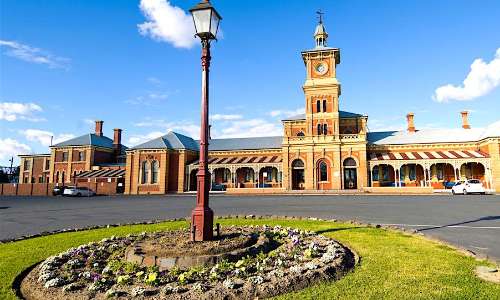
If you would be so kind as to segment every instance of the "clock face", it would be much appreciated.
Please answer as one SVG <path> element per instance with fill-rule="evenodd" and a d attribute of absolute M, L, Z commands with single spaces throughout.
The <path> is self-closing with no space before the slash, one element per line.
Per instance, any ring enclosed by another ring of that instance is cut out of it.
<path fill-rule="evenodd" d="M 320 75 L 324 75 L 328 70 L 328 66 L 325 63 L 321 62 L 323 63 L 318 63 L 315 67 L 315 69 L 316 73 Z"/>

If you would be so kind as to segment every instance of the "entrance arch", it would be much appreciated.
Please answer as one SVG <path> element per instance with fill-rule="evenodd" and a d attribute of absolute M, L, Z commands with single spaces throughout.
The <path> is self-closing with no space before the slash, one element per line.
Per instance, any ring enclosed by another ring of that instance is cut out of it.
<path fill-rule="evenodd" d="M 292 162 L 292 189 L 295 190 L 303 190 L 305 186 L 305 178 L 304 173 L 305 175 L 304 167 L 304 163 L 301 159 L 297 159 Z"/>
<path fill-rule="evenodd" d="M 357 165 L 356 161 L 352 158 L 348 158 L 344 160 L 343 165 L 344 169 L 343 173 L 344 177 L 344 189 L 357 189 Z"/>
<path fill-rule="evenodd" d="M 195 170 L 192 170 L 189 176 L 189 191 L 196 191 L 197 189 L 197 175 L 198 169 L 193 169 Z"/>

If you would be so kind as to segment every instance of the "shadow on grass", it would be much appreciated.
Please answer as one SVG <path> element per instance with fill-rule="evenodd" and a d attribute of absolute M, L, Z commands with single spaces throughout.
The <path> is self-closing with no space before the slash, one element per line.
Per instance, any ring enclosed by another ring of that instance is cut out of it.
<path fill-rule="evenodd" d="M 330 233 L 334 232 L 347 230 L 360 229 L 365 228 L 363 227 L 347 227 L 345 228 L 333 228 L 321 230 L 315 231 L 317 234 Z"/>

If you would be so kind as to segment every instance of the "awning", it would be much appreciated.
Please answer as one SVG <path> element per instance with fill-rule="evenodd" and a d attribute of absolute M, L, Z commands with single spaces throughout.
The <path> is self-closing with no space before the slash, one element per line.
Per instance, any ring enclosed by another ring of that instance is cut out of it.
<path fill-rule="evenodd" d="M 211 165 L 235 164 L 255 164 L 276 163 L 281 163 L 283 159 L 279 156 L 239 156 L 235 157 L 231 156 L 225 156 L 223 157 L 209 157 L 208 162 Z M 193 165 L 198 165 L 200 161 L 196 161 L 190 164 Z"/>
<path fill-rule="evenodd" d="M 79 178 L 117 178 L 124 177 L 125 175 L 125 170 L 121 169 L 117 170 L 111 170 L 107 169 L 105 170 L 98 170 L 86 171 L 77 175 L 76 177 Z"/>
<path fill-rule="evenodd" d="M 471 150 L 455 150 L 453 151 L 440 151 L 406 152 L 392 152 L 370 153 L 370 158 L 368 159 L 372 161 L 395 160 L 410 160 L 433 159 L 461 159 L 488 158 L 489 156 L 488 154 L 481 151 Z"/>

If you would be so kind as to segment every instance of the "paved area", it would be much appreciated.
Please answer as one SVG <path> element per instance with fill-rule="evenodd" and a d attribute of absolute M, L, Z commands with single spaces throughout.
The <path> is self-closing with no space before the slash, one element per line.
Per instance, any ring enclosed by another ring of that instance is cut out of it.
<path fill-rule="evenodd" d="M 326 195 L 316 196 L 238 196 L 212 195 L 211 206 L 218 215 L 238 214 L 310 216 L 324 218 L 336 218 L 342 220 L 354 219 L 366 222 L 381 224 L 393 224 L 403 227 L 416 229 L 429 236 L 438 238 L 500 261 L 500 196 L 486 195 L 453 196 L 449 195 L 421 196 L 400 196 L 352 195 L 330 196 Z M 0 197 L 0 240 L 24 235 L 65 228 L 104 224 L 184 217 L 188 216 L 195 202 L 194 195 L 164 195 L 160 196 L 119 196 L 84 198 L 40 197 Z"/>

